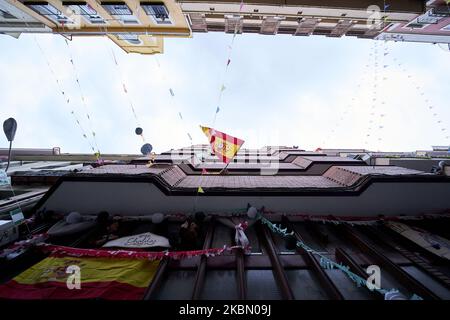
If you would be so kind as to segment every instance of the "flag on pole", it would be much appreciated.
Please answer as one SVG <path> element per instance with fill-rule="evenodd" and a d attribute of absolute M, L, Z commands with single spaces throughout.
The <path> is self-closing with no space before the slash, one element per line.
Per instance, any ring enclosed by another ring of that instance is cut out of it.
<path fill-rule="evenodd" d="M 216 130 L 212 128 L 200 126 L 205 135 L 207 136 L 210 144 L 215 155 L 218 156 L 221 161 L 228 164 L 233 158 L 239 150 L 242 145 L 245 141 Z"/>

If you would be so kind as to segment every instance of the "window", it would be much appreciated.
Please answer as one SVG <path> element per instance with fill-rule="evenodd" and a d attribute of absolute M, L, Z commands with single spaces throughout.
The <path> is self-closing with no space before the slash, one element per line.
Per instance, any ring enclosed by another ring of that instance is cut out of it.
<path fill-rule="evenodd" d="M 141 3 L 142 8 L 143 8 L 147 15 L 152 17 L 158 25 L 159 24 L 172 24 L 171 19 L 170 21 L 169 13 L 164 3 L 160 2 L 149 3 L 143 2 L 145 3 Z"/>
<path fill-rule="evenodd" d="M 137 34 L 118 34 L 117 37 L 119 40 L 123 40 L 128 42 L 129 43 L 134 45 L 138 45 L 142 44 L 142 42 L 139 38 Z"/>
<path fill-rule="evenodd" d="M 63 2 L 63 5 L 68 7 L 77 14 L 80 15 L 86 20 L 92 24 L 104 24 L 106 23 L 104 19 L 99 15 L 98 14 L 96 10 L 91 7 L 88 3 L 84 2 Z"/>
<path fill-rule="evenodd" d="M 18 18 L 8 12 L 4 10 L 0 9 L 0 17 L 6 19 L 16 19 Z"/>
<path fill-rule="evenodd" d="M 139 24 L 139 22 L 135 16 L 133 14 L 130 8 L 125 3 L 121 2 L 102 2 L 102 5 L 105 10 L 112 16 L 120 20 L 122 24 Z"/>
<path fill-rule="evenodd" d="M 39 14 L 44 16 L 55 22 L 63 24 L 73 24 L 74 22 L 64 15 L 63 16 L 62 12 L 57 9 L 47 2 L 24 2 L 24 5 L 28 7 Z"/>

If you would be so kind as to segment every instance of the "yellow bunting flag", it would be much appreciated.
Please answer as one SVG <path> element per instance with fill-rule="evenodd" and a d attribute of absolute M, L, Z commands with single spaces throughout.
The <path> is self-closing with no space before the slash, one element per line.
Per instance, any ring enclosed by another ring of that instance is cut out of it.
<path fill-rule="evenodd" d="M 199 186 L 198 189 L 198 191 L 196 192 L 200 193 L 204 193 L 204 189 L 203 191 L 202 187 Z"/>
<path fill-rule="evenodd" d="M 214 153 L 221 161 L 225 163 L 229 163 L 240 149 L 242 145 L 245 141 L 216 130 L 212 128 L 200 126 L 202 130 L 207 137 Z"/>

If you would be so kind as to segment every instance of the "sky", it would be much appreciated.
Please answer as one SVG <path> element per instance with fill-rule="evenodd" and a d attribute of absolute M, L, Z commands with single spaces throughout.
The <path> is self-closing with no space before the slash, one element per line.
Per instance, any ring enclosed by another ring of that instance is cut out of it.
<path fill-rule="evenodd" d="M 68 45 L 60 35 L 36 35 L 22 34 L 19 39 L 0 34 L 0 121 L 14 116 L 18 123 L 14 148 L 45 148 L 60 147 L 62 153 L 90 153 L 91 145 L 106 153 L 138 154 L 144 141 L 134 133 L 138 125 L 143 128 L 145 139 L 157 153 L 191 144 L 187 134 L 191 134 L 194 144 L 208 142 L 198 125 L 210 126 L 245 140 L 244 147 L 257 148 L 267 145 L 298 146 L 309 151 L 318 148 L 364 148 L 372 150 L 401 151 L 429 150 L 432 145 L 449 145 L 450 113 L 448 94 L 450 82 L 450 52 L 434 44 L 381 42 L 350 37 L 330 38 L 320 36 L 298 37 L 287 35 L 267 36 L 255 34 L 237 35 L 231 51 L 231 61 L 227 73 L 225 68 L 233 35 L 220 33 L 201 33 L 185 39 L 165 38 L 164 53 L 159 55 L 127 54 L 105 37 L 75 37 Z M 217 119 L 213 122 L 222 84 L 225 85 Z M 0 148 L 9 146 L 3 134 L 0 139 Z M 56 80 L 71 102 L 66 104 Z M 130 100 L 134 106 L 138 121 L 134 117 L 130 107 Z M 110 50 L 115 52 L 118 63 L 117 69 Z M 79 123 L 90 139 L 84 138 Z M 126 86 L 128 94 L 123 92 L 122 81 Z M 87 104 L 82 104 L 81 91 Z M 91 131 L 95 132 L 96 140 L 92 139 Z M 70 63 L 71 54 L 75 67 Z M 375 55 L 379 63 L 375 67 Z"/>

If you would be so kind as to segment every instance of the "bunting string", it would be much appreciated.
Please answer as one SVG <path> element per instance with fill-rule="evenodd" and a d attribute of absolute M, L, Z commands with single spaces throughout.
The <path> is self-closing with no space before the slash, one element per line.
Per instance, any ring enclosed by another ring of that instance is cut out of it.
<path fill-rule="evenodd" d="M 368 286 L 366 279 L 365 279 L 350 271 L 349 267 L 339 263 L 335 262 L 324 255 L 316 251 L 301 241 L 297 240 L 296 246 L 320 258 L 320 265 L 325 269 L 336 269 L 342 271 L 351 280 L 359 287 L 367 287 L 370 291 L 375 291 L 381 294 L 387 299 L 387 297 L 395 293 L 399 293 L 399 290 L 393 289 L 388 290 L 381 288 L 379 288 L 373 285 Z M 290 237 L 294 236 L 294 231 L 288 233 L 287 228 L 281 228 L 281 226 L 274 224 L 270 221 L 260 214 L 258 214 L 257 218 L 270 229 L 273 233 L 277 233 L 283 237 Z M 415 294 L 409 300 L 421 300 L 423 299 Z"/>
<path fill-rule="evenodd" d="M 75 122 L 79 128 L 83 137 L 87 142 L 92 152 L 94 153 L 96 152 L 94 147 L 76 114 L 75 110 L 73 109 L 71 105 L 71 101 L 67 93 L 63 90 L 61 82 L 52 68 L 48 58 L 43 49 L 40 45 L 35 36 L 34 35 L 34 40 L 38 47 L 46 63 L 49 70 L 57 85 L 58 89 L 70 111 L 71 116 L 73 117 Z"/>
<path fill-rule="evenodd" d="M 438 110 L 432 102 L 431 98 L 426 94 L 426 90 L 419 84 L 418 84 L 416 80 L 411 73 L 409 73 L 403 64 L 397 58 L 393 57 L 393 63 L 401 70 L 403 75 L 407 78 L 409 82 L 413 87 L 414 90 L 419 96 L 428 113 L 430 114 L 432 119 L 440 130 L 439 132 L 444 135 L 446 140 L 450 143 L 450 137 L 448 129 L 448 126 L 441 116 Z"/>
<path fill-rule="evenodd" d="M 137 127 L 141 127 L 140 121 L 136 111 L 131 97 L 126 84 L 119 65 L 118 60 L 111 45 L 109 45 L 109 50 L 111 54 L 119 79 L 121 83 L 122 90 L 126 97 L 128 101 L 129 106 L 135 120 L 136 126 Z M 143 141 L 145 142 L 145 139 L 142 132 L 141 136 Z"/>
<path fill-rule="evenodd" d="M 322 145 L 330 145 L 330 141 L 334 138 L 339 137 L 336 133 L 342 128 L 344 127 L 343 124 L 347 116 L 353 112 L 356 103 L 360 98 L 360 90 L 362 86 L 366 81 L 366 77 L 369 73 L 368 71 L 370 64 L 375 48 L 375 42 L 373 42 L 368 55 L 366 61 L 364 69 L 356 87 L 355 93 L 344 109 L 340 116 L 339 121 L 334 122 L 333 128 L 329 131 L 327 136 L 325 140 L 323 140 Z"/>
<path fill-rule="evenodd" d="M 234 33 L 233 34 L 231 42 L 228 46 L 228 53 L 226 62 L 225 66 L 225 70 L 223 74 L 218 96 L 216 109 L 215 110 L 213 121 L 211 127 L 215 127 L 215 125 L 218 113 L 221 111 L 223 94 L 226 89 L 225 84 L 226 79 L 231 61 L 232 53 L 236 36 L 238 32 L 238 29 L 239 23 L 235 23 Z M 239 18 L 241 13 L 244 6 L 244 4 L 243 0 L 241 0 L 240 6 L 239 9 Z"/>
<path fill-rule="evenodd" d="M 186 132 L 186 135 L 188 139 L 189 139 L 190 145 L 193 145 L 193 141 L 192 136 L 189 131 L 190 130 L 186 130 L 186 126 L 184 118 L 181 112 L 177 106 L 176 99 L 175 91 L 174 91 L 165 75 L 165 71 L 164 73 L 163 71 L 159 60 L 155 55 L 154 60 L 157 66 L 159 73 L 161 76 L 162 82 L 169 85 L 169 90 L 168 90 L 170 97 L 170 104 L 172 109 L 178 110 L 177 114 L 182 126 Z"/>
<path fill-rule="evenodd" d="M 79 91 L 82 104 L 85 110 L 87 120 L 88 120 L 89 129 L 90 129 L 93 141 L 97 150 L 97 159 L 99 159 L 101 154 L 100 151 L 97 141 L 96 136 L 96 132 L 94 131 L 91 116 L 89 113 L 89 111 L 83 91 L 80 83 L 78 73 L 73 57 L 69 43 L 67 39 L 64 39 L 67 47 L 70 58 L 70 62 L 72 66 L 76 83 Z"/>

